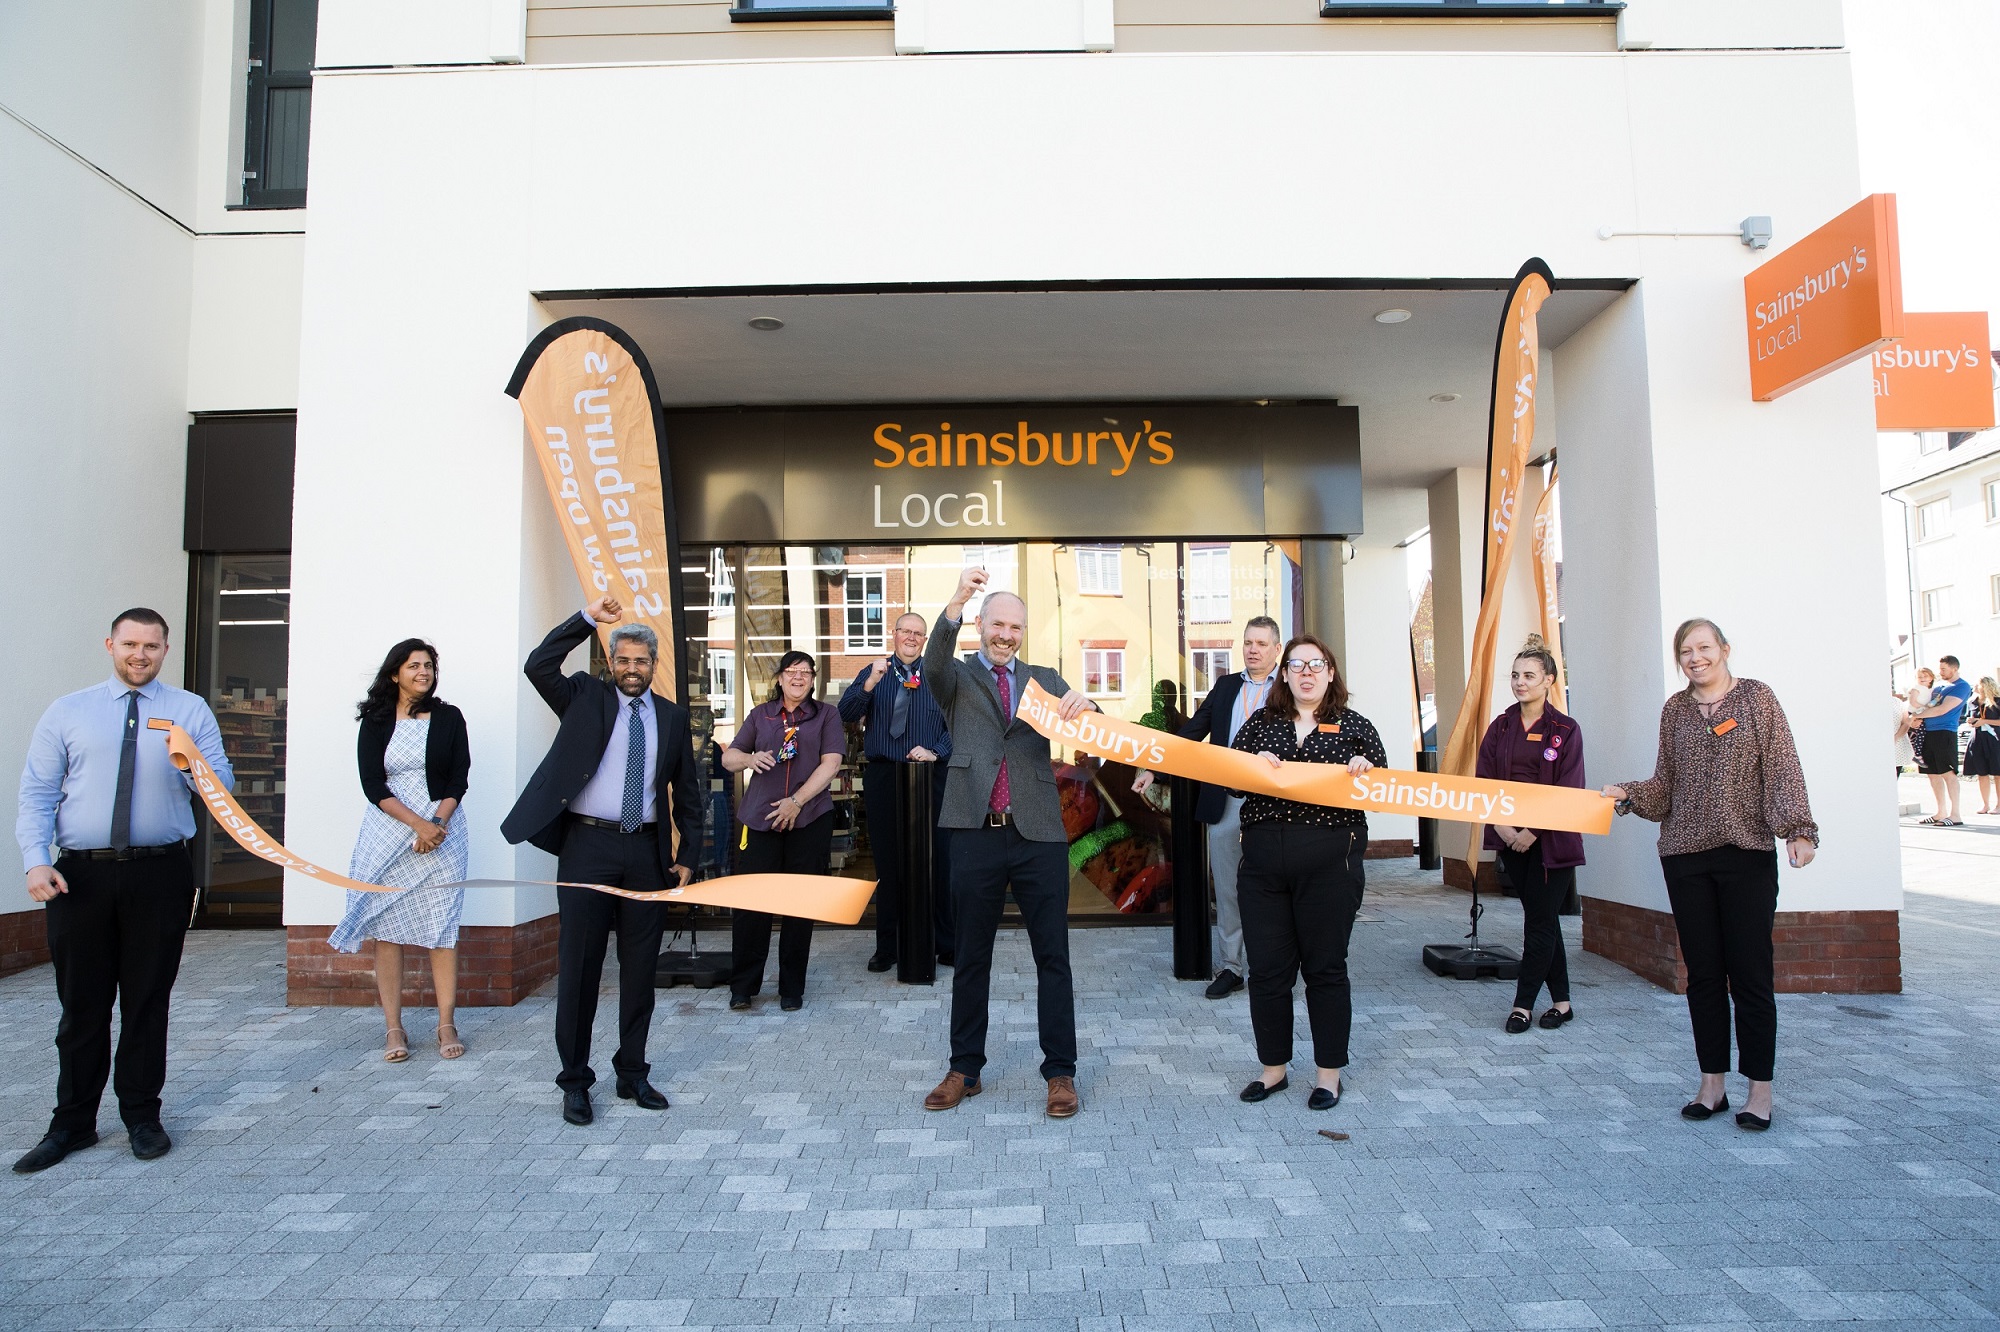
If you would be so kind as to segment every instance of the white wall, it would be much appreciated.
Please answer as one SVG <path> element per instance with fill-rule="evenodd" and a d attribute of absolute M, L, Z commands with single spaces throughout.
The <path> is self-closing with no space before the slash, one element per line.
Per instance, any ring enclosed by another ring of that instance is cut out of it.
<path fill-rule="evenodd" d="M 190 412 L 294 409 L 297 404 L 300 304 L 305 244 L 303 234 L 202 236 L 192 242 L 193 293 L 185 409 Z"/>
<path fill-rule="evenodd" d="M 1783 236 L 1814 227 L 1858 196 L 1847 65 L 1840 53 L 1029 56 L 335 74 L 319 79 L 315 112 L 313 240 L 306 257 L 295 593 L 292 833 L 304 853 L 338 859 L 360 818 L 346 708 L 381 645 L 408 631 L 439 634 L 447 685 L 473 721 L 475 874 L 528 868 L 492 831 L 548 728 L 516 673 L 520 656 L 572 600 L 524 469 L 518 411 L 498 390 L 534 325 L 533 290 L 808 283 L 1266 276 L 1506 275 L 1537 253 L 1561 276 L 1638 277 L 1641 286 L 1561 351 L 1556 413 L 1571 490 L 1568 558 L 1579 692 L 1613 707 L 1580 714 L 1592 736 L 1594 779 L 1650 759 L 1650 731 L 1666 689 L 1664 633 L 1701 609 L 1737 627 L 1743 672 L 1771 680 L 1791 708 L 1830 845 L 1822 863 L 1787 881 L 1787 907 L 1893 904 L 1896 870 L 1887 767 L 1840 722 L 1866 689 L 1850 648 L 1858 614 L 1884 601 L 1874 530 L 1873 438 L 1865 370 L 1836 375 L 1771 405 L 1749 402 L 1740 279 L 1755 257 L 1730 241 L 1600 241 L 1597 227 L 1774 215 Z M 1657 904 L 1657 867 L 1635 852 L 1617 890 Z M 396 536 L 419 532 L 446 578 L 414 578 Z M 1340 141 L 1338 170 L 1300 170 L 1327 159 L 1324 125 L 1367 122 L 1376 132 Z M 331 920 L 334 903 L 293 891 L 288 920 Z M 415 449 L 438 483 L 396 485 Z M 1519 125 L 1535 126 L 1535 170 L 1521 167 Z M 1593 892 L 1621 857 L 1593 850 Z M 357 539 L 357 513 L 388 539 Z M 1134 227 L 1130 200 L 1156 204 Z M 1616 846 L 1648 844 L 1628 826 Z"/>

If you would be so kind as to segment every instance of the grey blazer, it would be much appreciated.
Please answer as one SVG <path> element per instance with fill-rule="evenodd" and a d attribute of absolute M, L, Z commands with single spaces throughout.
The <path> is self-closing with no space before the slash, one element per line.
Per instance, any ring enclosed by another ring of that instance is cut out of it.
<path fill-rule="evenodd" d="M 1066 843 L 1049 742 L 1022 719 L 1002 716 L 995 681 L 983 664 L 961 660 L 955 655 L 960 624 L 939 615 L 925 648 L 924 674 L 932 693 L 944 711 L 953 745 L 939 826 L 958 830 L 982 825 L 1003 755 L 1009 762 L 1010 796 L 1015 825 L 1025 840 Z M 1036 682 L 1058 699 L 1071 690 L 1056 671 L 1021 662 L 1019 675 Z"/>

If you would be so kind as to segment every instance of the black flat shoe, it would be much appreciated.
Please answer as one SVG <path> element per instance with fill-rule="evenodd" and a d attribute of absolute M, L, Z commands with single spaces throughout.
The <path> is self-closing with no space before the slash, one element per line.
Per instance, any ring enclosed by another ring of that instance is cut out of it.
<path fill-rule="evenodd" d="M 1537 1025 L 1543 1029 L 1554 1030 L 1559 1028 L 1573 1019 L 1575 1015 L 1573 1008 L 1568 1011 L 1552 1008 L 1543 1013 Z"/>
<path fill-rule="evenodd" d="M 866 965 L 866 969 L 871 973 L 881 973 L 887 971 L 896 965 L 897 959 L 894 954 L 877 951 L 869 960 Z"/>
<path fill-rule="evenodd" d="M 12 1169 L 17 1174 L 32 1174 L 58 1164 L 70 1154 L 94 1145 L 99 1141 L 95 1131 L 82 1132 L 65 1130 L 54 1130 L 45 1135 L 43 1139 L 14 1163 Z"/>
<path fill-rule="evenodd" d="M 1322 1111 L 1331 1109 L 1338 1105 L 1341 1098 L 1339 1092 L 1321 1087 L 1316 1087 L 1307 1098 L 1307 1109 L 1314 1111 Z"/>
<path fill-rule="evenodd" d="M 1289 1085 L 1288 1075 L 1275 1084 L 1267 1086 L 1261 1080 L 1254 1080 L 1245 1087 L 1239 1095 L 1239 1099 L 1246 1103 L 1257 1103 L 1287 1089 Z"/>
<path fill-rule="evenodd" d="M 803 997 L 781 997 L 780 1002 L 781 1010 L 788 1012 L 797 1011 L 803 1007 Z"/>
<path fill-rule="evenodd" d="M 955 968 L 955 951 L 948 949 L 937 951 L 936 960 L 939 965 Z"/>
<path fill-rule="evenodd" d="M 1746 1110 L 1736 1114 L 1735 1121 L 1739 1128 L 1747 1131 L 1760 1132 L 1766 1131 L 1771 1127 L 1772 1118 L 1758 1117 Z"/>
<path fill-rule="evenodd" d="M 1523 1034 L 1530 1028 L 1531 1015 L 1518 1009 L 1509 1013 L 1504 1028 L 1508 1034 Z"/>
<path fill-rule="evenodd" d="M 1245 987 L 1245 981 L 1235 970 L 1225 969 L 1217 973 L 1205 990 L 1205 997 L 1212 1000 L 1223 998 Z"/>
<path fill-rule="evenodd" d="M 142 1160 L 154 1160 L 166 1155 L 172 1148 L 171 1139 L 158 1121 L 129 1126 L 128 1131 L 131 1151 L 135 1158 Z"/>
<path fill-rule="evenodd" d="M 570 1091 L 564 1093 L 562 1114 L 565 1121 L 573 1125 L 583 1126 L 592 1124 L 594 1117 L 588 1093 L 584 1091 Z"/>
<path fill-rule="evenodd" d="M 660 1092 L 647 1081 L 621 1082 L 617 1085 L 616 1093 L 619 1098 L 634 1101 L 639 1108 L 657 1111 L 669 1108 L 669 1102 L 666 1096 Z"/>
<path fill-rule="evenodd" d="M 750 997 L 732 994 L 728 1006 L 730 1011 L 747 1011 L 751 1006 Z"/>
<path fill-rule="evenodd" d="M 1726 1093 L 1714 1107 L 1704 1105 L 1697 1099 L 1682 1107 L 1681 1112 L 1682 1117 L 1694 1121 L 1704 1121 L 1716 1115 L 1728 1112 L 1729 1103 Z"/>

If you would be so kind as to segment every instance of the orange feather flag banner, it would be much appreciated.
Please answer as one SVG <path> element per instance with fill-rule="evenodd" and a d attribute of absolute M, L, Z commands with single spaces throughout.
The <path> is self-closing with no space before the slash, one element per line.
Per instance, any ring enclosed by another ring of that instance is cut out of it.
<path fill-rule="evenodd" d="M 1164 772 L 1240 791 L 1254 792 L 1311 804 L 1466 822 L 1504 821 L 1543 829 L 1608 834 L 1613 816 L 1613 803 L 1597 792 L 1566 787 L 1375 768 L 1361 775 L 1330 764 L 1286 762 L 1275 768 L 1264 758 L 1201 741 L 1192 741 L 1090 710 L 1063 721 L 1055 698 L 1031 680 L 1022 694 L 1019 716 L 1048 740 L 1155 772 Z"/>
<path fill-rule="evenodd" d="M 858 924 L 872 895 L 875 882 L 841 877 L 788 874 L 750 874 L 731 876 L 662 890 L 642 891 L 591 883 L 558 883 L 537 885 L 578 887 L 635 900 L 746 909 L 846 925 Z M 149 728 L 168 731 L 168 752 L 174 765 L 190 775 L 198 798 L 224 832 L 254 856 L 328 886 L 366 892 L 396 892 L 405 890 L 351 879 L 298 856 L 269 835 L 242 809 L 183 728 L 163 718 L 148 721 Z"/>

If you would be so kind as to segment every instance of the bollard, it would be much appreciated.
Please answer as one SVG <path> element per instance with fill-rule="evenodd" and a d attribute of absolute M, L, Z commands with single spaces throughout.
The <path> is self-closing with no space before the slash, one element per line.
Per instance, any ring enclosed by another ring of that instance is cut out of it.
<path fill-rule="evenodd" d="M 903 984 L 934 985 L 938 958 L 932 944 L 934 929 L 934 877 L 933 838 L 943 834 L 936 828 L 933 786 L 935 763 L 907 762 L 896 764 L 897 771 L 901 875 L 898 932 L 897 979 Z"/>
<path fill-rule="evenodd" d="M 1212 978 L 1207 827 L 1195 815 L 1200 783 L 1177 776 L 1170 778 L 1171 828 L 1169 849 L 1173 873 L 1173 938 L 1174 974 L 1176 979 L 1208 981 Z"/>
<path fill-rule="evenodd" d="M 1418 836 L 1417 847 L 1420 868 L 1426 871 L 1440 869 L 1442 861 L 1438 848 L 1438 820 L 1420 817 L 1417 821 Z M 1438 770 L 1439 756 L 1435 749 L 1424 749 L 1417 754 L 1417 771 L 1435 774 Z"/>

